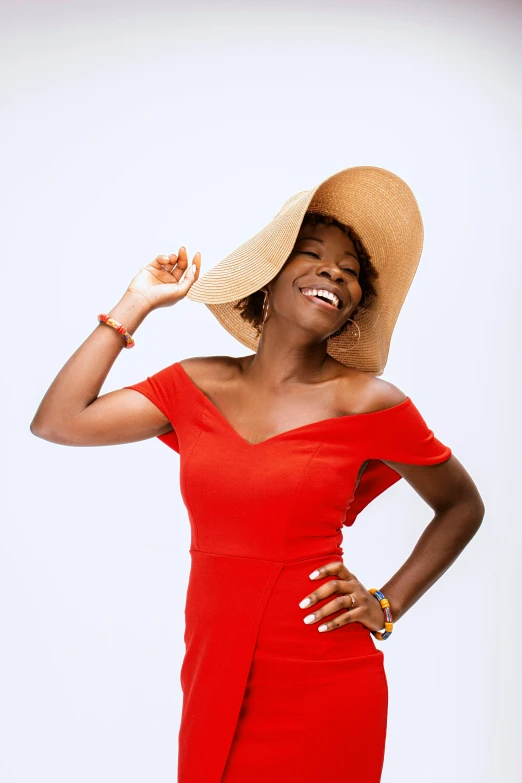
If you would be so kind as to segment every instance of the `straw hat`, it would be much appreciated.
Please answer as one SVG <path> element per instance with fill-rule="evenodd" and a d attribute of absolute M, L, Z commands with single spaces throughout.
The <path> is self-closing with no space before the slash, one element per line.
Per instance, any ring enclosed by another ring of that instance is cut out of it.
<path fill-rule="evenodd" d="M 289 198 L 271 222 L 200 277 L 190 288 L 187 297 L 194 301 L 206 304 L 222 326 L 241 343 L 256 352 L 260 335 L 253 325 L 244 320 L 235 305 L 241 299 L 263 287 L 277 275 L 292 251 L 306 212 L 321 212 L 353 228 L 360 238 L 379 274 L 375 284 L 377 295 L 366 310 L 360 310 L 355 317 L 361 333 L 356 344 L 348 331 L 327 340 L 327 353 L 348 366 L 376 375 L 381 375 L 387 361 L 392 332 L 420 261 L 423 243 L 423 223 L 417 202 L 409 186 L 398 176 L 384 169 L 370 166 L 358 166 L 342 170 L 328 178 L 312 189 L 300 192 Z"/>

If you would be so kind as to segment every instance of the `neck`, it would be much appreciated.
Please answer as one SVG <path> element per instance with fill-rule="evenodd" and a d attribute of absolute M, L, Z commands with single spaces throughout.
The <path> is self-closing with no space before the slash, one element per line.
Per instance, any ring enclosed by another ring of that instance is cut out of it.
<path fill-rule="evenodd" d="M 275 387 L 288 381 L 293 382 L 308 382 L 324 378 L 327 373 L 327 368 L 336 362 L 327 354 L 327 342 L 325 338 L 322 342 L 311 342 L 309 333 L 305 333 L 302 329 L 290 328 L 280 329 L 274 321 L 270 318 L 264 325 L 259 341 L 257 352 L 244 369 L 244 376 L 255 382 L 262 382 L 268 386 Z"/>

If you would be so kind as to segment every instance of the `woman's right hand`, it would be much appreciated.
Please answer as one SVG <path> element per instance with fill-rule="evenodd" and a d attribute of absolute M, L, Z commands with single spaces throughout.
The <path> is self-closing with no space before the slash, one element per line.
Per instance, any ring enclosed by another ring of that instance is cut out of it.
<path fill-rule="evenodd" d="M 182 245 L 178 255 L 174 254 L 157 256 L 153 261 L 142 268 L 129 284 L 127 291 L 144 299 L 151 309 L 173 305 L 185 297 L 188 291 L 199 275 L 201 264 L 201 255 L 198 251 L 194 256 L 192 266 L 192 273 L 188 267 L 188 258 L 186 249 Z"/>

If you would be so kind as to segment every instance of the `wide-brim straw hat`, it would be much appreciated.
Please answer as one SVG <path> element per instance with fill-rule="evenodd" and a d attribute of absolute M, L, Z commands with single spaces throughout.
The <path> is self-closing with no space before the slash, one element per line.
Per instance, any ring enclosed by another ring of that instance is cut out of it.
<path fill-rule="evenodd" d="M 383 168 L 368 166 L 357 166 L 342 170 L 326 179 L 314 188 L 297 193 L 288 199 L 272 221 L 201 276 L 189 289 L 187 296 L 192 301 L 204 303 L 223 327 L 241 343 L 255 352 L 258 346 L 259 333 L 254 326 L 245 320 L 235 306 L 239 300 L 262 288 L 278 274 L 292 251 L 306 212 L 321 212 L 354 229 L 361 240 L 379 274 L 375 282 L 376 296 L 367 309 L 360 310 L 355 317 L 360 333 L 354 343 L 353 324 L 346 332 L 327 339 L 327 351 L 332 357 L 348 366 L 376 375 L 381 375 L 387 362 L 391 338 L 399 314 L 419 264 L 423 245 L 423 223 L 417 202 L 409 186 L 398 176 Z"/>

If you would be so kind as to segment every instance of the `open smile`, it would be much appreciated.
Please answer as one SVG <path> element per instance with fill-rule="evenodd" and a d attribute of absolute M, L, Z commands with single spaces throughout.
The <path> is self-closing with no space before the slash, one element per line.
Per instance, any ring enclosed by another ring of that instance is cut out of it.
<path fill-rule="evenodd" d="M 332 311 L 339 312 L 340 307 L 332 301 L 325 298 L 321 298 L 318 295 L 309 293 L 305 294 L 300 290 L 301 295 L 311 303 L 316 306 L 320 307 L 323 309 Z M 312 289 L 303 289 L 309 291 Z"/>

